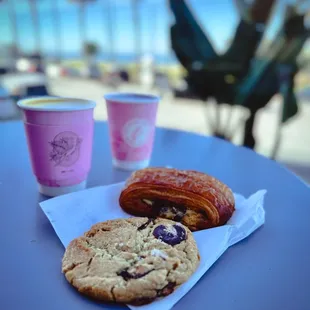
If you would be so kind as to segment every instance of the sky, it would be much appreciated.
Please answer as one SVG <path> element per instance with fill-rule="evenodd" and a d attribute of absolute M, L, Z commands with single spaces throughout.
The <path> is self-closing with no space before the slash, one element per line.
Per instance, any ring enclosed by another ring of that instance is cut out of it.
<path fill-rule="evenodd" d="M 107 10 L 109 6 L 112 18 L 112 28 L 115 45 L 114 49 L 116 53 L 135 53 L 135 35 L 132 14 L 132 0 L 98 0 L 86 5 L 84 14 L 86 19 L 85 34 L 87 41 L 97 42 L 102 52 L 110 52 L 110 41 L 108 31 Z M 54 52 L 60 48 L 64 53 L 77 52 L 81 51 L 81 39 L 78 20 L 79 4 L 69 0 L 37 0 L 41 33 L 40 41 L 45 52 Z M 239 19 L 238 13 L 233 0 L 188 0 L 194 13 L 218 52 L 223 52 L 233 34 Z M 169 28 L 173 20 L 168 8 L 166 0 L 139 0 L 139 18 L 141 26 L 141 40 L 142 52 L 152 52 L 159 55 L 166 55 L 171 53 L 170 47 Z M 8 5 L 13 5 L 17 18 L 20 47 L 24 52 L 32 52 L 35 47 L 35 40 L 33 34 L 33 27 L 30 17 L 30 9 L 28 0 L 1 0 L 0 5 L 0 47 L 13 42 L 10 20 L 8 16 Z M 293 1 L 287 0 L 280 0 L 275 10 L 266 34 L 269 39 L 273 37 L 280 26 L 283 12 L 284 4 Z M 56 41 L 53 14 L 56 9 L 59 14 L 60 35 L 61 39 L 60 44 Z"/>

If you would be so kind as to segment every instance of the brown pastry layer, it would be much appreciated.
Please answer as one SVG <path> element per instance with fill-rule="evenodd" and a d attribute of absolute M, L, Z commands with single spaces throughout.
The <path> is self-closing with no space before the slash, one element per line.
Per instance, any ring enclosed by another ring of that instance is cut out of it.
<path fill-rule="evenodd" d="M 224 184 L 215 178 L 201 172 L 162 168 L 147 168 L 134 172 L 128 180 L 120 196 L 119 202 L 121 207 L 127 212 L 135 216 L 161 217 L 181 222 L 193 231 L 219 226 L 225 224 L 233 214 L 234 210 L 234 199 L 232 191 Z"/>

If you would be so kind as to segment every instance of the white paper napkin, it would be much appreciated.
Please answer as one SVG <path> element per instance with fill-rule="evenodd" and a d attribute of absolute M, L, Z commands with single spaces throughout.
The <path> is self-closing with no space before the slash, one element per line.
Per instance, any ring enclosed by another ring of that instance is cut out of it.
<path fill-rule="evenodd" d="M 265 212 L 263 207 L 263 203 L 266 190 L 260 190 L 252 195 L 247 199 L 240 195 L 234 193 L 236 204 L 236 209 L 232 217 L 226 225 L 211 229 L 195 232 L 194 236 L 198 246 L 201 258 L 199 267 L 189 280 L 178 288 L 175 292 L 168 296 L 154 302 L 148 305 L 136 307 L 128 306 L 132 309 L 149 310 L 169 310 L 189 291 L 212 265 L 225 251 L 230 246 L 240 241 L 248 236 L 264 223 L 265 219 Z M 71 240 L 81 235 L 90 228 L 94 223 L 111 219 L 131 217 L 119 207 L 118 200 L 120 192 L 124 185 L 124 183 L 113 184 L 113 185 L 98 187 L 61 196 L 39 203 L 42 209 L 50 221 L 56 233 L 64 246 L 66 247 Z"/>

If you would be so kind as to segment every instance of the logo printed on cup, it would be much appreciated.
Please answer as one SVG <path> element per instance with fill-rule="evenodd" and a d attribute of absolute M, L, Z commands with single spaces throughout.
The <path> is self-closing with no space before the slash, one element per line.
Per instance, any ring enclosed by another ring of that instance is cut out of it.
<path fill-rule="evenodd" d="M 57 166 L 67 167 L 71 166 L 77 162 L 80 156 L 80 147 L 83 140 L 75 133 L 70 131 L 66 131 L 58 134 L 54 137 L 53 141 L 50 142 L 52 149 L 50 153 L 50 160 L 54 162 L 56 167 Z"/>
<path fill-rule="evenodd" d="M 147 142 L 149 134 L 150 134 L 151 126 L 150 126 L 148 121 L 144 119 L 132 119 L 125 124 L 122 131 L 122 135 L 124 140 L 129 146 L 137 148 L 142 146 Z"/>

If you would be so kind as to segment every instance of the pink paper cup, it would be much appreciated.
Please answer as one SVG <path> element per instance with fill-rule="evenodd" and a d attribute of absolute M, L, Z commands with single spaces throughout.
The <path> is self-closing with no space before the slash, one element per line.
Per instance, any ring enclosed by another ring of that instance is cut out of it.
<path fill-rule="evenodd" d="M 107 105 L 108 121 L 112 154 L 113 166 L 127 170 L 135 170 L 144 168 L 148 166 L 151 158 L 154 138 L 156 117 L 159 97 L 151 95 L 128 93 L 112 93 L 104 96 Z"/>
<path fill-rule="evenodd" d="M 37 179 L 39 190 L 42 194 L 49 196 L 57 196 L 86 188 L 87 177 L 91 166 L 94 121 L 93 116 L 94 102 L 86 100 L 54 97 L 37 97 L 39 98 L 25 99 L 18 102 L 18 106 L 23 110 L 24 122 L 29 152 L 33 171 Z"/>

